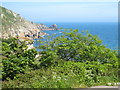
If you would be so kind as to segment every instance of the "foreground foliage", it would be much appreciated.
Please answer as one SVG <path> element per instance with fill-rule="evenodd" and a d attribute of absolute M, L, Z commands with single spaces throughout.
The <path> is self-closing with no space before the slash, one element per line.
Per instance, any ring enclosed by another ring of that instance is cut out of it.
<path fill-rule="evenodd" d="M 26 42 L 22 42 L 17 39 L 13 38 L 9 38 L 11 39 L 6 40 L 8 39 L 3 39 L 2 42 L 2 61 L 3 67 L 2 76 L 4 81 L 7 78 L 14 79 L 16 75 L 17 74 L 26 72 L 24 71 L 31 68 L 32 70 L 35 66 L 35 57 L 37 53 L 38 52 L 34 49 L 27 50 L 28 47 L 27 46 L 25 43 Z"/>
<path fill-rule="evenodd" d="M 104 85 L 110 82 L 112 83 L 117 82 L 118 82 L 118 73 L 117 75 L 118 67 L 118 56 L 116 51 L 111 50 L 103 45 L 101 40 L 99 40 L 97 36 L 94 36 L 88 33 L 78 33 L 78 30 L 72 30 L 69 32 L 63 32 L 63 35 L 59 36 L 51 41 L 51 36 L 49 41 L 43 42 L 41 40 L 42 45 L 39 47 L 41 50 L 39 60 L 37 63 L 39 69 L 28 72 L 25 72 L 25 74 L 18 74 L 14 80 L 3 81 L 3 87 L 6 88 L 6 87 L 13 88 L 62 88 L 81 88 L 90 86 L 95 85 L 100 85 L 104 84 Z M 30 64 L 26 64 L 31 67 L 33 65 L 29 63 Z M 31 51 L 28 55 L 28 58 L 31 54 Z M 29 60 L 34 59 L 29 57 Z"/>
<path fill-rule="evenodd" d="M 34 71 L 28 72 L 25 74 L 21 74 L 17 75 L 16 79 L 12 80 L 6 81 L 3 82 L 3 88 L 35 88 L 83 88 L 95 85 L 105 85 L 109 82 L 113 83 L 118 82 L 118 80 L 116 76 L 112 75 L 94 75 L 96 74 L 91 72 L 94 70 L 87 70 L 85 69 L 89 66 L 96 67 L 96 65 L 80 63 L 81 62 L 66 61 L 64 62 L 59 64 L 58 66 L 49 68 L 47 70 L 43 69 L 39 69 Z"/>

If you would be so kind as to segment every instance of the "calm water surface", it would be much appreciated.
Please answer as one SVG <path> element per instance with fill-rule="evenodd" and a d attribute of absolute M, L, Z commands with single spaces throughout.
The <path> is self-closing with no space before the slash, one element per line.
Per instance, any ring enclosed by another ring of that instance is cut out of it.
<path fill-rule="evenodd" d="M 79 22 L 75 23 L 59 23 L 54 22 L 50 23 L 42 23 L 49 27 L 54 24 L 57 24 L 58 28 L 62 28 L 71 29 L 69 28 L 75 29 L 79 29 L 79 33 L 80 32 L 83 30 L 88 30 L 88 32 L 94 35 L 97 35 L 102 41 L 103 39 L 103 44 L 108 48 L 110 48 L 114 50 L 118 49 L 118 24 L 116 23 L 111 22 L 105 23 L 97 23 L 99 22 L 95 23 L 77 23 Z M 56 36 L 58 36 L 62 34 L 61 31 L 57 30 L 59 31 L 55 30 L 57 31 L 43 31 L 45 32 L 49 34 L 49 35 L 56 34 L 58 35 Z M 39 42 L 35 41 L 34 44 L 34 46 L 38 46 L 40 45 Z"/>

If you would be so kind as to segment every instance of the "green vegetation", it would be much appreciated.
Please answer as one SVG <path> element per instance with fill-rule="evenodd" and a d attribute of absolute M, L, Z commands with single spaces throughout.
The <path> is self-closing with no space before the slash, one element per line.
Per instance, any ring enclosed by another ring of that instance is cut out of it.
<path fill-rule="evenodd" d="M 94 36 L 88 33 L 78 33 L 78 32 L 77 28 L 76 30 L 70 30 L 70 32 L 63 32 L 63 35 L 59 36 L 51 41 L 51 37 L 48 37 L 48 40 L 45 42 L 40 41 L 43 45 L 42 44 L 39 48 L 43 51 L 40 52 L 40 57 L 38 57 L 36 61 L 35 56 L 37 53 L 33 50 L 26 50 L 26 45 L 17 43 L 17 47 L 15 42 L 8 40 L 4 43 L 3 47 L 4 51 L 3 54 L 6 58 L 3 58 L 3 78 L 12 78 L 3 81 L 3 88 L 83 88 L 95 85 L 106 85 L 106 84 L 111 82 L 112 83 L 118 82 L 118 55 L 116 51 L 111 50 L 103 45 L 102 46 L 102 41 L 96 36 Z M 13 42 L 12 44 L 8 44 L 10 43 L 7 41 Z"/>
<path fill-rule="evenodd" d="M 0 19 L 2 20 L 2 30 L 3 34 L 4 32 L 9 30 L 9 28 L 13 28 L 13 27 L 17 29 L 18 22 L 20 22 L 21 18 L 19 15 L 13 12 L 12 11 L 0 6 L 1 11 L 2 10 Z"/>
<path fill-rule="evenodd" d="M 5 39 L 2 40 L 2 57 L 3 71 L 2 76 L 4 81 L 7 78 L 14 79 L 16 76 L 16 74 L 23 73 L 28 69 L 34 69 L 35 67 L 35 63 L 34 65 L 35 59 L 35 57 L 37 53 L 38 52 L 34 49 L 27 50 L 27 46 L 26 46 L 25 42 L 21 42 L 17 39 L 13 38 L 11 38 L 7 40 Z"/>

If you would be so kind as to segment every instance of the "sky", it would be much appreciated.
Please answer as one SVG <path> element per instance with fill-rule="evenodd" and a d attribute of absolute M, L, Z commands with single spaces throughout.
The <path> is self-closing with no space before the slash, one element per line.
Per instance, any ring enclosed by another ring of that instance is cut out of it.
<path fill-rule="evenodd" d="M 23 17 L 28 20 L 35 22 L 117 22 L 118 20 L 118 3 L 116 2 L 110 1 L 112 2 L 105 1 L 107 2 L 80 2 L 71 0 L 64 2 L 54 2 L 56 1 L 50 2 L 17 2 L 8 2 L 9 0 L 6 2 L 2 2 L 2 6 L 15 12 L 20 14 Z"/>
<path fill-rule="evenodd" d="M 2 2 L 22 2 L 20 1 L 27 2 L 119 2 L 119 0 L 2 0 Z"/>

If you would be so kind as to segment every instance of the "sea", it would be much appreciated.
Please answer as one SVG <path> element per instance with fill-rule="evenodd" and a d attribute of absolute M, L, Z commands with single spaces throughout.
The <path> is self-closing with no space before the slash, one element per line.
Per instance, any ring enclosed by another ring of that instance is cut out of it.
<path fill-rule="evenodd" d="M 59 27 L 57 28 L 73 29 L 78 29 L 80 34 L 82 32 L 80 31 L 85 31 L 87 30 L 90 34 L 95 35 L 96 35 L 103 41 L 102 44 L 103 44 L 107 47 L 105 48 L 109 48 L 113 50 L 118 50 L 118 23 L 116 22 L 49 22 L 49 23 L 47 22 L 45 23 L 41 23 L 43 24 L 49 27 L 54 24 L 55 24 Z M 52 31 L 54 30 L 48 30 L 50 31 L 47 30 L 42 32 L 45 32 L 49 34 L 51 36 L 52 34 L 56 34 L 58 36 L 62 34 L 62 31 L 64 31 L 64 29 L 60 30 L 56 30 Z M 34 42 L 33 46 L 36 47 L 40 46 L 40 43 L 36 40 L 34 40 Z M 46 36 L 45 36 L 42 38 L 46 38 Z M 41 22 L 38 22 L 36 23 L 40 23 Z M 46 40 L 44 39 L 43 39 L 41 40 Z M 39 51 L 38 48 L 37 50 Z M 54 36 L 53 38 L 55 38 Z"/>

